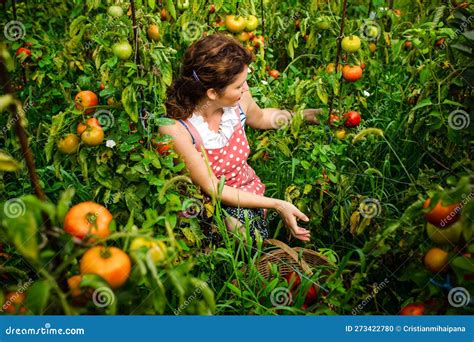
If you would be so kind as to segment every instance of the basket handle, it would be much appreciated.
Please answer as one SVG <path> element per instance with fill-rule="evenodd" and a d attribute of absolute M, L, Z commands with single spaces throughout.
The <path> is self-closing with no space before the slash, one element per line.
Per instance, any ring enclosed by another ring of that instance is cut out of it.
<path fill-rule="evenodd" d="M 283 242 L 279 240 L 273 239 L 268 239 L 264 241 L 271 245 L 278 247 L 284 251 L 296 262 L 301 265 L 302 268 L 304 272 L 310 275 L 314 274 L 313 273 L 309 265 L 303 259 L 299 259 L 298 255 L 295 250 L 294 250 L 289 246 Z"/>

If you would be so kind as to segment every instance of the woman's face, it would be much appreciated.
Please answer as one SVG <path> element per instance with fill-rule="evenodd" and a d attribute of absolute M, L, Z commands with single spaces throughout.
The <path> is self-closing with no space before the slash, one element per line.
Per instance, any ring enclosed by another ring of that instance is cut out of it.
<path fill-rule="evenodd" d="M 221 96 L 217 97 L 216 101 L 218 101 L 219 105 L 223 107 L 229 107 L 236 106 L 240 100 L 244 92 L 249 90 L 246 80 L 248 75 L 248 66 L 244 66 L 243 71 L 239 74 L 237 76 L 233 83 L 227 86 Z"/>

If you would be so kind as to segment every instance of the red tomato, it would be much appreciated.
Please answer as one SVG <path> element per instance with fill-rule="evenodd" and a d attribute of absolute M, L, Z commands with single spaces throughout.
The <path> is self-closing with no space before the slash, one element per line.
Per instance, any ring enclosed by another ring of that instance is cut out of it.
<path fill-rule="evenodd" d="M 352 111 L 345 114 L 344 113 L 344 118 L 346 119 L 344 124 L 345 124 L 346 127 L 355 127 L 359 125 L 361 121 L 360 113 L 355 111 Z"/>
<path fill-rule="evenodd" d="M 308 306 L 313 306 L 311 305 L 317 304 L 316 303 L 318 299 L 319 286 L 315 284 L 313 284 L 309 289 L 307 294 L 305 300 L 304 304 Z"/>
<path fill-rule="evenodd" d="M 299 286 L 301 283 L 301 279 L 298 274 L 297 272 L 293 271 L 294 272 L 290 272 L 285 276 L 290 286 L 291 284 L 291 289 L 292 291 L 299 287 Z"/>
<path fill-rule="evenodd" d="M 23 47 L 19 47 L 21 48 L 18 48 L 16 52 L 16 56 L 18 56 L 22 54 L 26 54 L 27 56 L 31 56 L 31 51 L 28 49 Z"/>
<path fill-rule="evenodd" d="M 422 304 L 408 304 L 401 309 L 400 314 L 401 315 L 423 315 L 425 310 L 425 306 Z"/>

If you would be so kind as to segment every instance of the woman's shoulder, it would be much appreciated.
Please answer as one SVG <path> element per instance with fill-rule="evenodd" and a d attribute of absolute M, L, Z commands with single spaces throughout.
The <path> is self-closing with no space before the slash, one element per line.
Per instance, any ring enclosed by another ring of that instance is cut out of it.
<path fill-rule="evenodd" d="M 170 120 L 170 124 L 160 126 L 158 130 L 160 134 L 164 134 L 172 136 L 175 139 L 189 138 L 190 140 L 189 134 L 185 134 L 187 133 L 185 128 L 182 123 L 179 122 L 179 120 L 173 119 L 168 119 Z"/>

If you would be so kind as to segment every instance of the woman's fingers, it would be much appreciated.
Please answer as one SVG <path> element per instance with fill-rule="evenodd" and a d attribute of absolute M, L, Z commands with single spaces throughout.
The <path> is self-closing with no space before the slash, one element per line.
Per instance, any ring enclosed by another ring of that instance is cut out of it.
<path fill-rule="evenodd" d="M 294 212 L 293 214 L 298 218 L 306 222 L 309 221 L 309 218 L 297 208 L 295 206 L 294 208 Z"/>

